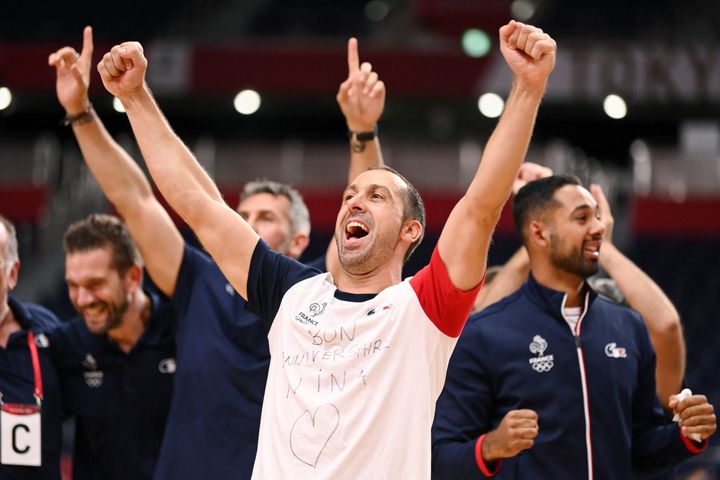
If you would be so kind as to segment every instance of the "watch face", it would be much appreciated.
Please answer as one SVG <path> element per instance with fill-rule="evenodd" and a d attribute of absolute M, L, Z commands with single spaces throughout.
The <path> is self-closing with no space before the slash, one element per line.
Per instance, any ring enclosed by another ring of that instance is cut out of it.
<path fill-rule="evenodd" d="M 362 141 L 352 140 L 351 143 L 351 150 L 356 153 L 359 153 L 363 152 L 366 148 L 366 143 Z"/>

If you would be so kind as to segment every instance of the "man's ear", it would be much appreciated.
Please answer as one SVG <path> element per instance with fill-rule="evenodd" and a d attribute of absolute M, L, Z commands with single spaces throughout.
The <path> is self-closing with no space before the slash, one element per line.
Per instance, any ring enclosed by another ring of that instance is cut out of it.
<path fill-rule="evenodd" d="M 126 288 L 128 292 L 132 292 L 136 291 L 142 287 L 142 268 L 138 265 L 132 265 L 127 271 L 124 276 L 123 280 Z"/>
<path fill-rule="evenodd" d="M 534 245 L 545 249 L 549 244 L 550 238 L 550 233 L 548 227 L 544 222 L 537 220 L 532 220 L 529 225 L 527 230 L 528 242 L 530 245 Z"/>
<path fill-rule="evenodd" d="M 411 244 L 418 240 L 422 236 L 423 232 L 423 228 L 419 221 L 415 219 L 410 219 L 405 221 L 401 229 L 401 237 L 409 244 Z"/>
<path fill-rule="evenodd" d="M 17 284 L 19 276 L 20 262 L 18 259 L 14 264 L 10 270 L 7 280 L 8 292 L 13 290 Z"/>
<path fill-rule="evenodd" d="M 292 234 L 291 240 L 287 250 L 287 256 L 295 259 L 299 258 L 304 251 L 307 247 L 309 243 L 310 239 L 308 234 L 296 232 L 297 233 Z"/>

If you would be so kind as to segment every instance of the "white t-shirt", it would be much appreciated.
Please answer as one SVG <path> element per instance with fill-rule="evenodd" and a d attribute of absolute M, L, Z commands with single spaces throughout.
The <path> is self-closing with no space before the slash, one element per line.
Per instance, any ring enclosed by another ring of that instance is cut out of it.
<path fill-rule="evenodd" d="M 253 479 L 430 479 L 431 429 L 436 401 L 443 387 L 448 361 L 478 291 L 462 292 L 453 287 L 436 249 L 430 264 L 415 276 L 374 295 L 355 295 L 338 292 L 329 274 L 315 275 L 295 283 L 284 292 L 269 333 L 271 360 L 263 407 L 258 450 L 253 473 Z M 286 267 L 273 259 L 274 269 Z"/>
<path fill-rule="evenodd" d="M 570 327 L 570 329 L 574 332 L 582 311 L 582 307 L 564 307 L 563 310 L 563 316 L 566 321 Z"/>

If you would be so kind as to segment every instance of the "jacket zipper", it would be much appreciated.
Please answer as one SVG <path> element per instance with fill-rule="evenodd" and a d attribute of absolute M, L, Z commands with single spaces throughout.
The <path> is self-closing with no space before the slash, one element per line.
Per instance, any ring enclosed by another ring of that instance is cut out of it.
<path fill-rule="evenodd" d="M 583 398 L 583 410 L 585 421 L 585 439 L 587 455 L 588 480 L 594 480 L 593 467 L 592 447 L 589 400 L 585 365 L 583 352 L 580 341 L 580 328 L 588 307 L 589 293 L 586 293 L 584 307 L 575 326 L 574 331 L 571 329 L 574 337 L 581 379 Z M 562 302 L 561 311 L 563 318 L 565 318 L 564 314 L 566 295 Z"/>

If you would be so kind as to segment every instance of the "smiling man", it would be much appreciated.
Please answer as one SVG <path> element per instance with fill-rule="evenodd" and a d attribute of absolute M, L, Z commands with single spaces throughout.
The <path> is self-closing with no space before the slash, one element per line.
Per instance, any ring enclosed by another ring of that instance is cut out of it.
<path fill-rule="evenodd" d="M 451 360 L 445 390 L 438 401 L 433 433 L 433 479 L 484 478 L 500 473 L 502 479 L 626 479 L 663 470 L 701 451 L 716 428 L 713 408 L 701 394 L 684 399 L 673 398 L 668 404 L 681 418 L 679 425 L 666 420 L 655 394 L 655 356 L 646 327 L 638 313 L 598 296 L 585 281 L 598 271 L 604 228 L 597 200 L 571 176 L 552 176 L 528 183 L 516 195 L 513 214 L 530 259 L 530 278 L 518 291 L 470 317 Z"/>
<path fill-rule="evenodd" d="M 236 479 L 250 479 L 256 452 L 262 402 L 270 356 L 267 343 L 267 324 L 248 309 L 245 300 L 238 295 L 215 263 L 202 251 L 184 243 L 179 231 L 153 193 L 150 183 L 134 160 L 113 140 L 89 102 L 88 93 L 93 45 L 91 27 L 85 27 L 82 52 L 78 54 L 72 47 L 63 47 L 49 56 L 49 64 L 57 68 L 56 90 L 87 164 L 103 191 L 125 221 L 143 257 L 147 272 L 155 284 L 171 301 L 175 315 L 174 325 L 177 356 L 177 369 L 174 376 L 174 393 L 169 409 L 167 425 L 154 479 L 185 480 L 232 477 Z M 299 193 L 288 185 L 268 180 L 246 183 L 237 212 L 272 250 L 292 258 L 298 258 L 309 242 L 310 223 L 308 211 Z M 360 63 L 357 40 L 348 41 L 348 78 L 340 85 L 337 100 L 350 131 L 364 133 L 361 140 L 350 138 L 351 151 L 348 178 L 353 178 L 368 167 L 382 163 L 378 138 L 369 138 L 383 110 L 385 94 L 384 85 L 368 62 Z M 331 270 L 337 264 L 335 248 L 329 250 L 326 261 Z M 154 435 L 139 430 L 142 435 Z"/>
<path fill-rule="evenodd" d="M 424 213 L 419 195 L 409 182 L 391 169 L 374 169 L 356 176 L 345 192 L 335 226 L 340 268 L 336 274 L 321 274 L 271 251 L 249 224 L 225 204 L 217 188 L 166 121 L 145 82 L 147 63 L 141 44 L 129 42 L 113 47 L 97 66 L 107 90 L 122 100 L 147 165 L 162 194 L 195 232 L 236 290 L 269 325 L 270 364 L 253 478 L 430 478 L 430 429 L 436 399 L 442 388 L 448 359 L 482 281 L 490 238 L 528 145 L 538 107 L 555 60 L 555 41 L 537 28 L 512 21 L 500 29 L 500 48 L 515 77 L 503 116 L 487 144 L 475 177 L 448 219 L 429 265 L 410 280 L 401 281 L 402 264 L 424 233 Z"/>
<path fill-rule="evenodd" d="M 66 408 L 77 416 L 73 463 L 73 478 L 77 480 L 96 479 L 152 479 L 168 413 L 175 369 L 175 345 L 173 339 L 171 311 L 168 301 L 159 295 L 142 288 L 142 260 L 125 225 L 116 217 L 103 214 L 94 214 L 71 225 L 64 236 L 67 287 L 70 299 L 79 316 L 52 332 L 50 346 L 60 376 Z"/>

